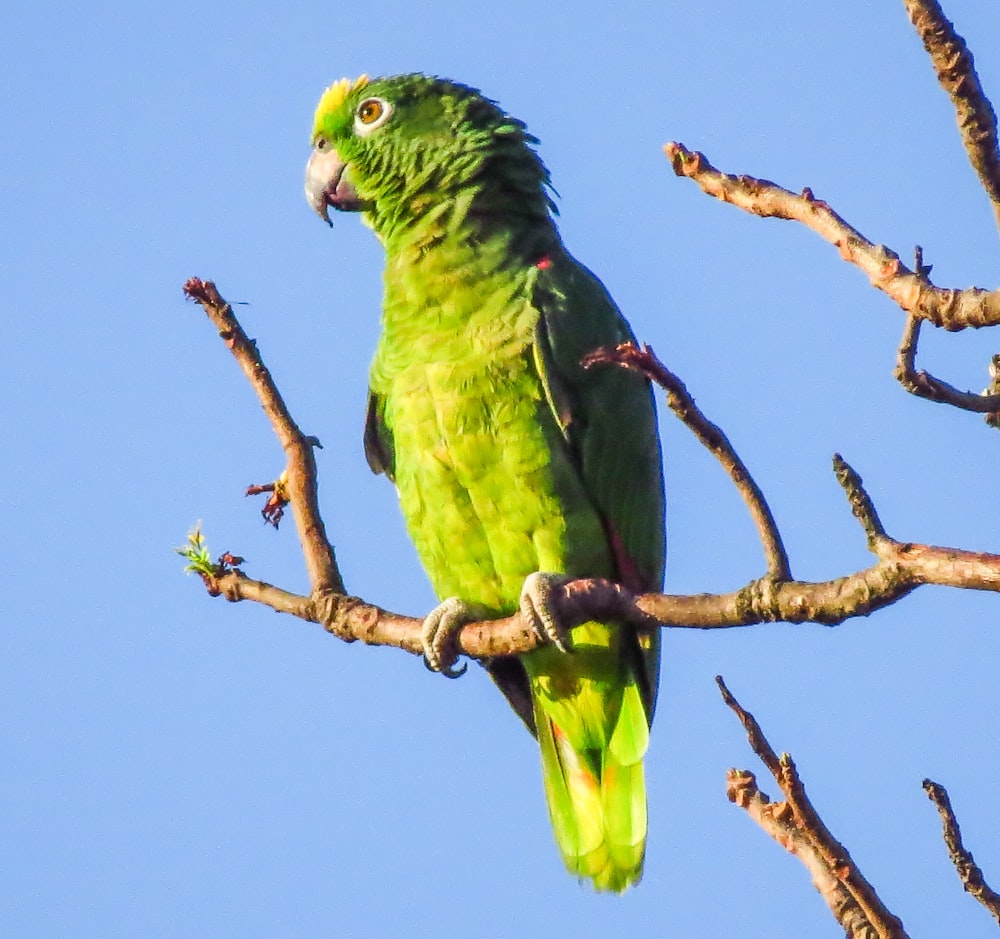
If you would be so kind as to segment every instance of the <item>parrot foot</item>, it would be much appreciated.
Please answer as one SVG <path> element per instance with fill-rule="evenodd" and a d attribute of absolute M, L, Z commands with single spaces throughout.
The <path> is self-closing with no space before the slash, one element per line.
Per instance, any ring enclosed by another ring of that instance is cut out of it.
<path fill-rule="evenodd" d="M 540 638 L 550 643 L 563 652 L 572 652 L 572 647 L 569 630 L 565 629 L 554 614 L 552 598 L 553 591 L 572 579 L 563 575 L 539 571 L 531 574 L 525 579 L 520 595 L 519 606 L 521 614 Z"/>
<path fill-rule="evenodd" d="M 467 663 L 456 669 L 454 665 L 458 657 L 454 647 L 454 639 L 461 628 L 467 623 L 475 621 L 478 617 L 474 607 L 457 597 L 452 597 L 443 601 L 424 618 L 421 629 L 421 642 L 423 647 L 424 663 L 429 670 L 440 673 L 449 678 L 458 678 L 467 671 Z"/>

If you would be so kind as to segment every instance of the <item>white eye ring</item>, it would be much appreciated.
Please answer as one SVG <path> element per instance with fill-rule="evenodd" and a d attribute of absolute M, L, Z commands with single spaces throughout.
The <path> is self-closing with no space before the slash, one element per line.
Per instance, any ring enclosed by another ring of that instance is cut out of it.
<path fill-rule="evenodd" d="M 391 103 L 383 98 L 372 97 L 364 100 L 358 106 L 355 112 L 354 123 L 354 131 L 356 135 L 363 137 L 368 135 L 381 126 L 391 117 L 393 110 Z"/>

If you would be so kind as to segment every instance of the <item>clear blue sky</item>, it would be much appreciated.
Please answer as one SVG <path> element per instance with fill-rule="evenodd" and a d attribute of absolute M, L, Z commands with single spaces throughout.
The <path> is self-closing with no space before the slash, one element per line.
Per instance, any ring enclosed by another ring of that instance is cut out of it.
<path fill-rule="evenodd" d="M 352 216 L 323 228 L 300 191 L 312 111 L 321 89 L 338 76 L 424 69 L 478 85 L 530 125 L 561 194 L 562 230 L 571 251 L 600 274 L 628 316 L 732 438 L 771 500 L 800 578 L 828 579 L 868 564 L 864 540 L 828 467 L 837 449 L 862 473 L 890 531 L 899 538 L 1000 551 L 994 483 L 1000 439 L 976 418 L 907 397 L 890 377 L 903 316 L 816 236 L 792 224 L 751 218 L 673 177 L 660 147 L 671 138 L 703 151 L 721 168 L 812 189 L 870 237 L 909 255 L 918 242 L 942 286 L 996 286 L 997 229 L 959 144 L 950 107 L 899 4 L 620 3 L 614 8 L 540 2 L 337 5 L 193 4 L 21 4 L 3 18 L 0 173 L 4 331 L 0 401 L 5 419 L 5 549 L 0 664 L 0 922 L 8 936 L 412 936 L 841 935 L 800 866 L 723 798 L 727 766 L 758 768 L 711 678 L 721 672 L 779 749 L 792 751 L 823 816 L 914 935 L 992 936 L 990 917 L 961 893 L 919 781 L 928 775 L 948 786 L 971 849 L 1000 888 L 996 675 L 1000 646 L 997 597 L 925 588 L 890 610 L 832 630 L 810 625 L 668 635 L 658 718 L 648 761 L 651 825 L 646 880 L 622 898 L 596 896 L 564 874 L 548 829 L 535 746 L 481 672 L 447 683 L 401 652 L 343 645 L 317 628 L 251 606 L 212 601 L 171 550 L 201 518 L 211 549 L 245 555 L 248 573 L 297 590 L 306 586 L 293 529 L 267 530 L 241 488 L 276 477 L 282 457 L 252 393 L 200 311 L 179 290 L 191 274 L 215 279 L 258 341 L 301 426 L 321 438 L 322 507 L 351 591 L 400 612 L 423 614 L 434 600 L 403 532 L 392 488 L 367 472 L 360 441 L 368 360 L 377 334 L 381 260 L 377 242 Z M 685 429 L 663 416 L 673 592 L 731 590 L 763 570 L 757 539 L 731 486 Z M 923 364 L 960 387 L 982 388 L 997 336 L 926 333 Z M 950 0 L 947 8 L 976 51 L 982 80 L 1000 104 L 1000 7 L 977 0 Z"/>

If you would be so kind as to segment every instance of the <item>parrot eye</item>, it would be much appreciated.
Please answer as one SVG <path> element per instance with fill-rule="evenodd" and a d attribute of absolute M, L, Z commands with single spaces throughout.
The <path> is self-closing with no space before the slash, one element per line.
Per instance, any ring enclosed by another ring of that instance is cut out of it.
<path fill-rule="evenodd" d="M 365 136 L 386 122 L 392 113 L 392 105 L 383 98 L 370 98 L 363 101 L 356 109 L 354 125 L 355 132 L 360 136 Z"/>

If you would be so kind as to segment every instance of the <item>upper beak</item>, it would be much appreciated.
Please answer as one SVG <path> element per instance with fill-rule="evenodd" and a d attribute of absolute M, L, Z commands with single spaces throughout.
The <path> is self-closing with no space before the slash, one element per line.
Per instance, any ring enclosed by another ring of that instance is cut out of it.
<path fill-rule="evenodd" d="M 305 191 L 308 202 L 324 221 L 332 225 L 329 215 L 329 206 L 342 211 L 360 211 L 366 209 L 366 203 L 359 199 L 355 190 L 349 181 L 344 178 L 348 166 L 333 147 L 322 150 L 314 150 L 307 163 L 305 185 Z"/>

